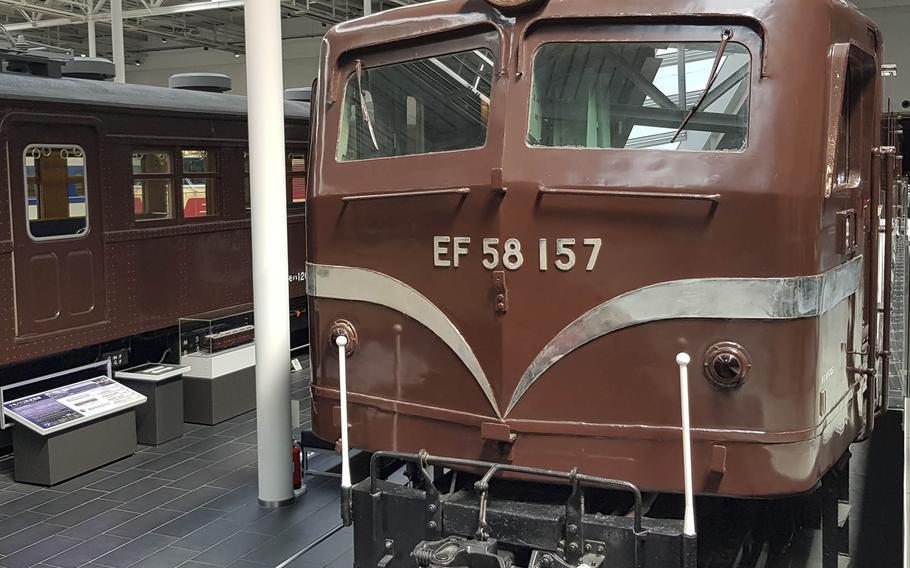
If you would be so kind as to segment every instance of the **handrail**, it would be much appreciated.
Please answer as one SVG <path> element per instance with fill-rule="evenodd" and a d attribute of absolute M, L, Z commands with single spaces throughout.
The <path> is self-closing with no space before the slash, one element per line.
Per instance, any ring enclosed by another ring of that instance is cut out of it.
<path fill-rule="evenodd" d="M 411 190 L 383 193 L 350 195 L 342 197 L 343 202 L 369 201 L 373 200 L 436 196 L 449 195 L 455 195 L 466 196 L 471 192 L 470 188 L 464 187 L 455 188 L 437 189 L 418 191 L 409 191 Z"/>
<path fill-rule="evenodd" d="M 638 191 L 610 190 L 575 188 L 553 188 L 541 187 L 538 192 L 542 195 L 567 195 L 590 196 L 644 199 L 662 199 L 677 200 L 706 201 L 718 204 L 721 198 L 721 194 L 679 193 Z"/>

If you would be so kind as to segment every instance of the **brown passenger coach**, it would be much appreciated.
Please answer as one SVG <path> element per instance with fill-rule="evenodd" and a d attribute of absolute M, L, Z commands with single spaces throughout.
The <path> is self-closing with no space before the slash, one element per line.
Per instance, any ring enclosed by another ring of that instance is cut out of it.
<path fill-rule="evenodd" d="M 328 441 L 340 438 L 338 337 L 345 337 L 350 446 L 375 452 L 373 476 L 352 490 L 357 568 L 416 566 L 696 566 L 693 536 L 682 534 L 683 470 L 678 352 L 690 354 L 689 378 L 699 566 L 777 566 L 813 526 L 825 534 L 817 566 L 837 566 L 835 503 L 851 442 L 870 435 L 887 384 L 886 333 L 878 332 L 879 216 L 896 158 L 879 140 L 881 35 L 850 3 L 836 0 L 582 0 L 562 1 L 450 0 L 403 8 L 336 26 L 326 36 L 313 116 L 315 122 L 307 231 L 314 430 Z M 411 463 L 411 484 L 403 489 L 380 478 L 381 465 L 393 457 Z"/>
<path fill-rule="evenodd" d="M 7 384 L 39 374 L 38 366 L 58 367 L 85 363 L 113 351 L 128 350 L 138 362 L 161 358 L 169 347 L 176 347 L 178 318 L 252 301 L 246 106 L 245 97 L 29 74 L 0 73 L 0 141 L 4 150 L 0 173 L 5 189 L 0 194 L 0 352 L 0 373 Z M 289 230 L 293 243 L 291 296 L 303 299 L 305 164 L 309 133 L 308 104 L 287 102 Z M 4 69 L 59 69 L 59 63 L 4 52 Z M 29 369 L 15 366 L 28 360 Z"/>

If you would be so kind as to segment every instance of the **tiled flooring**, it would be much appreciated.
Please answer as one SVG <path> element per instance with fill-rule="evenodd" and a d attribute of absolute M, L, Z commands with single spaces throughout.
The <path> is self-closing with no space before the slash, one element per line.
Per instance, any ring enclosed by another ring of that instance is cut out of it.
<path fill-rule="evenodd" d="M 213 427 L 186 424 L 185 437 L 157 447 L 144 447 L 131 457 L 48 489 L 14 482 L 12 456 L 0 459 L 0 567 L 107 568 L 258 568 L 275 567 L 340 525 L 338 481 L 326 478 L 308 479 L 308 493 L 292 506 L 276 510 L 262 509 L 257 504 L 256 435 L 255 413 L 249 413 Z M 350 568 L 353 562 L 351 532 L 346 528 L 287 565 L 291 568 Z M 302 424 L 309 418 L 308 379 L 305 371 L 294 376 L 293 396 L 301 401 Z M 319 469 L 337 466 L 335 456 L 317 456 L 311 460 L 311 468 Z"/>

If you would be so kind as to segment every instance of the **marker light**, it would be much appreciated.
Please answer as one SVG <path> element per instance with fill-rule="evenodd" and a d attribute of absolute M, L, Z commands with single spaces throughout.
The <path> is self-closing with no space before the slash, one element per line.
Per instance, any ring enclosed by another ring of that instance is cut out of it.
<path fill-rule="evenodd" d="M 711 382 L 720 387 L 727 388 L 739 387 L 744 383 L 752 365 L 750 357 L 743 347 L 733 342 L 722 342 L 711 346 L 705 354 L 704 365 L 706 375 Z"/>

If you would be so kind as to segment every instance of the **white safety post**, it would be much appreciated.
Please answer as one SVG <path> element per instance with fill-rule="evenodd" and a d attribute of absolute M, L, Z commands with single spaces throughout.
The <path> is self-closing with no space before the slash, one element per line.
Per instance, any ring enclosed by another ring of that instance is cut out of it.
<path fill-rule="evenodd" d="M 336 344 L 338 349 L 339 365 L 339 377 L 341 436 L 342 469 L 341 486 L 342 490 L 349 489 L 352 485 L 351 481 L 349 457 L 349 429 L 347 395 L 346 358 L 346 349 L 348 342 L 347 337 L 341 335 L 336 338 Z"/>
<path fill-rule="evenodd" d="M 679 369 L 681 403 L 684 474 L 685 500 L 684 527 L 683 531 L 686 536 L 696 536 L 694 501 L 690 420 L 688 376 L 688 366 L 691 360 L 690 356 L 686 353 L 679 353 L 676 358 Z"/>
<path fill-rule="evenodd" d="M 112 39 L 113 57 L 115 68 L 115 82 L 120 83 L 125 83 L 125 65 L 124 42 L 123 21 L 122 0 L 110 0 Z"/>
<path fill-rule="evenodd" d="M 251 211 L 255 339 L 259 503 L 269 507 L 277 507 L 293 501 L 290 399 L 290 354 L 288 256 L 284 114 L 280 0 L 257 0 L 244 5 L 251 187 Z"/>
<path fill-rule="evenodd" d="M 89 57 L 93 58 L 97 57 L 96 27 L 95 21 L 93 15 L 90 14 L 87 24 L 88 30 Z"/>

